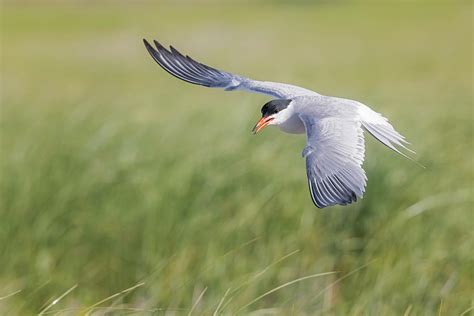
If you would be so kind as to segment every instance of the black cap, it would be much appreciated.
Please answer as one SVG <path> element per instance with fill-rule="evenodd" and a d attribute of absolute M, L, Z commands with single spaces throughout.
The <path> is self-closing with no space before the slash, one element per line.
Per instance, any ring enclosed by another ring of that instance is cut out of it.
<path fill-rule="evenodd" d="M 277 100 L 272 100 L 266 103 L 261 109 L 262 117 L 269 116 L 275 114 L 284 109 L 288 106 L 291 101 L 292 100 L 284 99 L 275 99 Z"/>

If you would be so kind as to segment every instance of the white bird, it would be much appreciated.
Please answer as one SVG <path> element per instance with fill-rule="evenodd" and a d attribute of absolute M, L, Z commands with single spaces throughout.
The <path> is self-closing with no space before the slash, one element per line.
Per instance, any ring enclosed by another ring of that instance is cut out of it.
<path fill-rule="evenodd" d="M 365 149 L 363 129 L 389 148 L 410 159 L 399 148 L 414 152 L 406 148 L 407 140 L 393 128 L 386 118 L 358 101 L 321 95 L 311 90 L 288 84 L 254 80 L 210 67 L 196 61 L 190 57 L 183 55 L 171 46 L 169 51 L 155 40 L 155 49 L 144 39 L 145 47 L 157 63 L 170 74 L 189 83 L 215 88 L 221 88 L 227 91 L 242 90 L 269 95 L 278 98 L 265 104 L 261 110 L 262 116 L 252 131 L 256 133 L 268 125 L 274 125 L 287 133 L 306 133 L 307 142 L 301 154 L 306 160 L 307 179 L 312 200 L 318 208 L 336 205 L 347 205 L 363 197 L 366 185 L 367 177 L 362 167 Z"/>

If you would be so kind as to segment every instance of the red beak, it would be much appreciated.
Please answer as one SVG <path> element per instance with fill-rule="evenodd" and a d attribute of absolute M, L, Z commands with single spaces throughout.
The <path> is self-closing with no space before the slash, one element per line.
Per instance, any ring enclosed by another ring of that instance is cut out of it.
<path fill-rule="evenodd" d="M 255 134 L 257 133 L 271 122 L 274 118 L 272 117 L 262 117 L 256 124 L 252 130 L 253 134 Z"/>

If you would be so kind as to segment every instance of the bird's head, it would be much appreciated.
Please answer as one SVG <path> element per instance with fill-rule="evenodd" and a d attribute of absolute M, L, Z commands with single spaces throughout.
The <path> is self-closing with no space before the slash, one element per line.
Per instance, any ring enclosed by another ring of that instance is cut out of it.
<path fill-rule="evenodd" d="M 291 102 L 291 100 L 285 99 L 275 99 L 277 100 L 272 100 L 268 102 L 263 106 L 261 110 L 262 116 L 256 124 L 252 131 L 255 134 L 268 125 L 277 125 L 282 123 L 288 119 L 289 115 L 288 110 L 288 106 Z"/>

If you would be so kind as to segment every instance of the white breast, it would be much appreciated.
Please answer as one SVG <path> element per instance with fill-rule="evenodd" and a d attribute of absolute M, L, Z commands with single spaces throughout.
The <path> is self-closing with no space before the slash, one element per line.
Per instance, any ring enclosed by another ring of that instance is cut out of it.
<path fill-rule="evenodd" d="M 294 134 L 298 134 L 305 133 L 305 128 L 303 123 L 295 112 L 290 117 L 283 122 L 277 125 L 283 132 Z"/>

